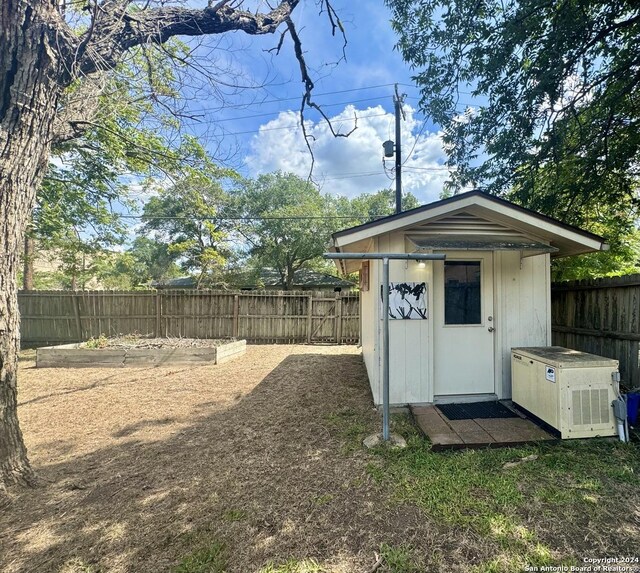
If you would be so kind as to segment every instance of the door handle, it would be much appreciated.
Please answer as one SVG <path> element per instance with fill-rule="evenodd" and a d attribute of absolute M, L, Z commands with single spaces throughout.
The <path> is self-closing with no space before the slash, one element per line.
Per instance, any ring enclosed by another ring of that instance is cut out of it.
<path fill-rule="evenodd" d="M 493 327 L 489 327 L 488 330 L 490 332 L 494 332 L 495 330 L 495 328 Z"/>

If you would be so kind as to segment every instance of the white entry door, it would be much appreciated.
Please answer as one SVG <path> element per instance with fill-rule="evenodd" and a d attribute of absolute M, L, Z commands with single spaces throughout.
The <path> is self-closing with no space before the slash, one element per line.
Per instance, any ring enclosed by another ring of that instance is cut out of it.
<path fill-rule="evenodd" d="M 446 261 L 434 261 L 433 307 L 434 333 L 434 393 L 436 397 L 470 394 L 493 394 L 495 390 L 494 337 L 493 333 L 496 326 L 493 314 L 493 256 L 492 252 L 472 253 L 447 254 Z"/>

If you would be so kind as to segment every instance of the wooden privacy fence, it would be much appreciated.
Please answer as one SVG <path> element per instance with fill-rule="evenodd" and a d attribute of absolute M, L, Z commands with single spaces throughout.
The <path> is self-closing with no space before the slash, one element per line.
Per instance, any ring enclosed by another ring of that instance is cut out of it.
<path fill-rule="evenodd" d="M 627 386 L 640 388 L 640 366 L 639 362 L 640 342 L 640 274 L 619 277 L 552 284 L 552 331 L 554 344 L 601 355 L 619 360 L 622 382 Z"/>
<path fill-rule="evenodd" d="M 209 338 L 241 337 L 253 343 L 357 343 L 360 337 L 359 298 L 357 293 L 245 291 L 234 292 L 220 291 L 173 290 L 169 291 L 42 291 L 20 292 L 19 300 L 22 322 L 21 331 L 23 346 L 33 346 L 80 341 L 103 335 L 140 333 L 144 335 Z M 640 388 L 640 275 L 553 284 L 552 289 L 552 327 L 554 344 L 603 355 L 619 360 L 623 383 L 634 388 Z"/>
<path fill-rule="evenodd" d="M 136 333 L 160 337 L 217 338 L 236 337 L 255 343 L 358 343 L 360 330 L 359 298 L 357 293 L 339 293 L 316 291 L 289 292 L 251 291 L 164 290 L 160 291 L 32 291 L 19 293 L 22 344 L 26 347 L 82 341 L 94 337 Z"/>

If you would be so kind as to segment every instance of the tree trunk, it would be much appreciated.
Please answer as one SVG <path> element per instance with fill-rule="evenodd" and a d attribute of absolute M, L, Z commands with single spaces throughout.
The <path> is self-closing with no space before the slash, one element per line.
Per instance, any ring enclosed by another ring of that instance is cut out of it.
<path fill-rule="evenodd" d="M 23 263 L 23 290 L 34 290 L 34 258 L 35 252 L 34 239 L 26 233 L 24 242 Z"/>
<path fill-rule="evenodd" d="M 289 291 L 293 289 L 294 283 L 294 272 L 293 265 L 288 263 L 287 262 L 286 277 L 285 290 Z"/>
<path fill-rule="evenodd" d="M 17 416 L 17 358 L 20 342 L 17 296 L 17 275 L 26 227 L 30 219 L 36 195 L 46 169 L 52 125 L 60 88 L 57 79 L 59 72 L 55 58 L 55 36 L 48 23 L 53 21 L 53 3 L 34 3 L 30 6 L 23 0 L 0 2 L 0 28 L 3 32 L 3 46 L 0 52 L 0 487 L 15 483 L 34 483 L 34 474 L 30 467 Z"/>

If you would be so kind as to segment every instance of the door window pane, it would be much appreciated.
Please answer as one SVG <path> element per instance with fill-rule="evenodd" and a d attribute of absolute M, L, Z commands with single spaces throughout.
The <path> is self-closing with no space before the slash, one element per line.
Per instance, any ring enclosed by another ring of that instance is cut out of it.
<path fill-rule="evenodd" d="M 481 261 L 444 261 L 444 274 L 445 286 L 444 291 L 445 303 L 445 325 L 481 324 Z"/>

